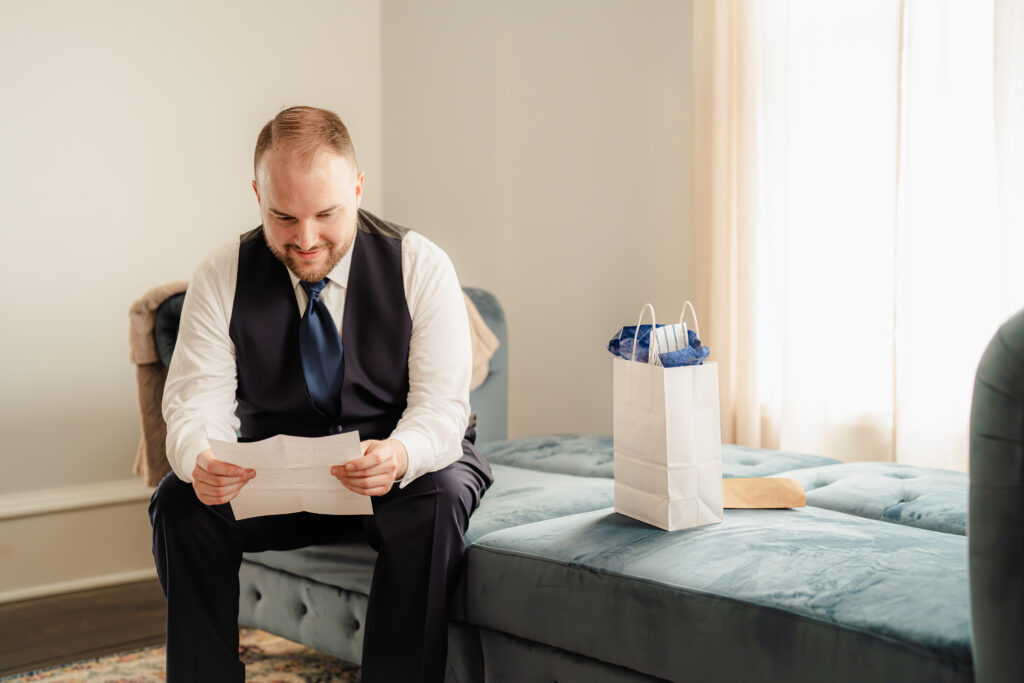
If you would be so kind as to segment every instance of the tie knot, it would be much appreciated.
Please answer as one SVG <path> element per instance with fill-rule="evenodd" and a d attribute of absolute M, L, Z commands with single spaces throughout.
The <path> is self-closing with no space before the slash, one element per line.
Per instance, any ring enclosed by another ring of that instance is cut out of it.
<path fill-rule="evenodd" d="M 302 287 L 306 293 L 308 298 L 312 300 L 318 300 L 320 294 L 326 285 L 326 279 L 315 282 L 299 281 Z"/>

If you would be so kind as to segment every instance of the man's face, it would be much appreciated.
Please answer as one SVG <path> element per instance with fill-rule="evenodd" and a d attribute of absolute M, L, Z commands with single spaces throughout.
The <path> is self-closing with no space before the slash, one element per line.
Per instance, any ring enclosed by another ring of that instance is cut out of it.
<path fill-rule="evenodd" d="M 354 239 L 364 177 L 349 160 L 328 149 L 319 150 L 311 163 L 289 149 L 274 146 L 262 156 L 254 185 L 267 243 L 272 252 L 301 280 L 313 282 L 323 279 L 348 251 Z"/>

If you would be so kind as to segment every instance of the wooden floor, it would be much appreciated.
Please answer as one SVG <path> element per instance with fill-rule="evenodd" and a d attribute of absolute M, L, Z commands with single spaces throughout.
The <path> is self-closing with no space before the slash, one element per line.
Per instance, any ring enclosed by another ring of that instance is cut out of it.
<path fill-rule="evenodd" d="M 166 611 L 164 598 L 158 582 L 154 580 L 5 604 L 0 604 L 0 676 L 18 673 L 147 646 L 164 643 Z"/>

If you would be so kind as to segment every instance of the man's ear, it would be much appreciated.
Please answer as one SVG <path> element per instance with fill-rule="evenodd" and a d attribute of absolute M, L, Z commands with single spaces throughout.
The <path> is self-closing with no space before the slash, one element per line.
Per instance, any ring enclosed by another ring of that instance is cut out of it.
<path fill-rule="evenodd" d="M 361 200 L 363 192 L 363 185 L 365 177 L 363 172 L 359 172 L 357 179 L 357 183 L 355 188 L 355 192 L 357 203 L 357 209 L 361 204 Z"/>
<path fill-rule="evenodd" d="M 252 182 L 252 186 L 256 195 L 258 204 L 260 203 L 260 197 L 258 187 L 255 178 Z"/>

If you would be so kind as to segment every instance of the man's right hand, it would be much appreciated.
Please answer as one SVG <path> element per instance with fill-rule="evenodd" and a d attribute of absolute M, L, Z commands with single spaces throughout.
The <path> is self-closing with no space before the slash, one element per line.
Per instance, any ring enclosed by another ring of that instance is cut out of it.
<path fill-rule="evenodd" d="M 226 503 L 233 499 L 247 482 L 255 476 L 254 470 L 217 460 L 212 451 L 208 449 L 198 455 L 196 465 L 192 472 L 193 482 L 193 487 L 200 501 L 208 505 L 214 505 Z"/>

